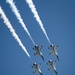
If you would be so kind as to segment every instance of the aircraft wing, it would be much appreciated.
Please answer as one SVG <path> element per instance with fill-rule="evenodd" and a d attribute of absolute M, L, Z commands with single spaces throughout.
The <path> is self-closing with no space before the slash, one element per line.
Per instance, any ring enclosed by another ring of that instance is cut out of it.
<path fill-rule="evenodd" d="M 41 64 L 38 64 L 38 68 L 40 68 Z"/>
<path fill-rule="evenodd" d="M 42 50 L 43 46 L 42 47 L 41 45 L 40 50 Z"/>
<path fill-rule="evenodd" d="M 56 51 L 58 48 L 58 44 L 55 48 Z"/>
<path fill-rule="evenodd" d="M 54 61 L 53 63 L 54 67 L 56 65 L 56 61 Z"/>

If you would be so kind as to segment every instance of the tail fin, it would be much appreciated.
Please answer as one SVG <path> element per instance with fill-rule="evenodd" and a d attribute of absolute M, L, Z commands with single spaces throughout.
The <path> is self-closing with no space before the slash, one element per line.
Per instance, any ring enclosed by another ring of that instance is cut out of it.
<path fill-rule="evenodd" d="M 57 54 L 56 56 L 59 62 L 59 58 Z"/>
<path fill-rule="evenodd" d="M 55 74 L 58 75 L 57 71 L 55 69 Z"/>
<path fill-rule="evenodd" d="M 41 54 L 42 59 L 45 61 L 43 56 Z"/>

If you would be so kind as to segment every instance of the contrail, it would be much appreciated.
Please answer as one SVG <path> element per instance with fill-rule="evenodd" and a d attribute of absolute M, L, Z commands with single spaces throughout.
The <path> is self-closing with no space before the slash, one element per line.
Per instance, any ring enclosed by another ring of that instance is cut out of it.
<path fill-rule="evenodd" d="M 41 21 L 37 11 L 34 4 L 32 0 L 26 0 L 26 2 L 29 6 L 29 7 L 34 15 L 34 16 L 36 20 L 39 24 L 46 37 L 49 43 L 50 45 L 51 43 L 49 39 L 45 29 L 43 25 L 42 21 Z"/>
<path fill-rule="evenodd" d="M 33 44 L 35 45 L 35 44 L 27 28 L 23 21 L 23 19 L 22 19 L 20 14 L 16 6 L 15 7 L 15 2 L 14 4 L 13 0 L 6 0 L 7 3 L 9 3 L 12 10 L 12 11 L 15 15 L 19 21 L 19 22 L 22 26 L 29 36 Z"/>
<path fill-rule="evenodd" d="M 4 21 L 5 24 L 9 29 L 12 34 L 13 38 L 14 37 L 21 47 L 25 52 L 30 59 L 30 56 L 26 49 L 19 38 L 12 26 L 5 14 L 0 5 L 0 11 L 1 17 Z"/>

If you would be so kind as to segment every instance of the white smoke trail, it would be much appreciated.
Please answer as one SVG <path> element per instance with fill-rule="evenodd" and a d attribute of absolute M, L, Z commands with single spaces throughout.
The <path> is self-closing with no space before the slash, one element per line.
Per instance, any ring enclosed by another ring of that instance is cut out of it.
<path fill-rule="evenodd" d="M 19 21 L 19 22 L 22 26 L 29 36 L 33 44 L 35 45 L 35 44 L 27 28 L 26 27 L 26 26 L 23 21 L 23 19 L 22 19 L 20 14 L 16 6 L 15 7 L 15 2 L 14 4 L 13 0 L 6 0 L 7 3 L 9 3 L 13 13 L 14 13 Z"/>
<path fill-rule="evenodd" d="M 9 21 L 1 7 L 0 5 L 0 11 L 1 17 L 4 21 L 5 24 L 9 29 L 12 34 L 12 35 L 16 40 L 19 44 L 23 50 L 24 50 L 28 57 L 30 57 L 30 56 L 26 49 L 19 38 L 12 26 Z"/>
<path fill-rule="evenodd" d="M 29 7 L 34 15 L 34 16 L 36 20 L 39 24 L 46 37 L 49 43 L 51 44 L 51 43 L 48 37 L 45 29 L 43 25 L 42 21 L 41 21 L 37 11 L 35 7 L 35 5 L 34 5 L 32 0 L 26 0 L 26 2 L 29 6 Z"/>

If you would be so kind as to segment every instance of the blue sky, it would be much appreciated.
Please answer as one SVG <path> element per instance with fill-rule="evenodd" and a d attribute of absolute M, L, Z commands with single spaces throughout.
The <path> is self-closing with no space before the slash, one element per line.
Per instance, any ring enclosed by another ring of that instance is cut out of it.
<path fill-rule="evenodd" d="M 39 0 L 33 0 L 34 3 L 39 15 L 42 22 L 50 40 L 54 45 L 58 45 L 58 52 L 60 60 L 59 62 L 54 55 L 49 55 L 49 51 L 48 48 L 49 44 L 37 21 L 35 19 L 27 3 L 23 0 L 17 1 L 19 0 L 14 0 L 15 2 L 15 4 L 20 13 L 23 20 L 35 43 L 40 44 L 38 45 L 43 45 L 43 49 L 42 52 L 44 56 L 45 60 L 45 62 L 38 56 L 34 56 L 35 51 L 32 50 L 32 49 L 34 46 L 28 35 L 24 30 L 14 14 L 11 9 L 9 4 L 5 2 L 7 1 L 5 0 L 0 0 L 0 4 L 5 13 L 16 32 L 23 44 L 26 48 L 30 55 L 33 61 L 35 61 L 42 64 L 41 66 L 41 70 L 43 74 L 44 75 L 54 75 L 56 74 L 52 72 L 54 71 L 49 71 L 47 70 L 49 66 L 46 65 L 49 59 L 55 60 L 57 61 L 56 66 L 58 73 L 58 75 L 68 75 L 75 74 L 75 49 L 74 51 L 75 43 L 75 8 L 75 1 L 73 0 L 54 0 L 45 0 L 47 1 Z M 0 75 L 26 75 L 24 74 L 31 75 L 39 75 L 37 74 L 33 74 L 33 69 L 31 67 L 33 63 L 30 59 L 22 49 L 19 45 L 17 41 L 14 38 L 9 30 L 6 26 L 1 18 L 0 19 Z"/>

